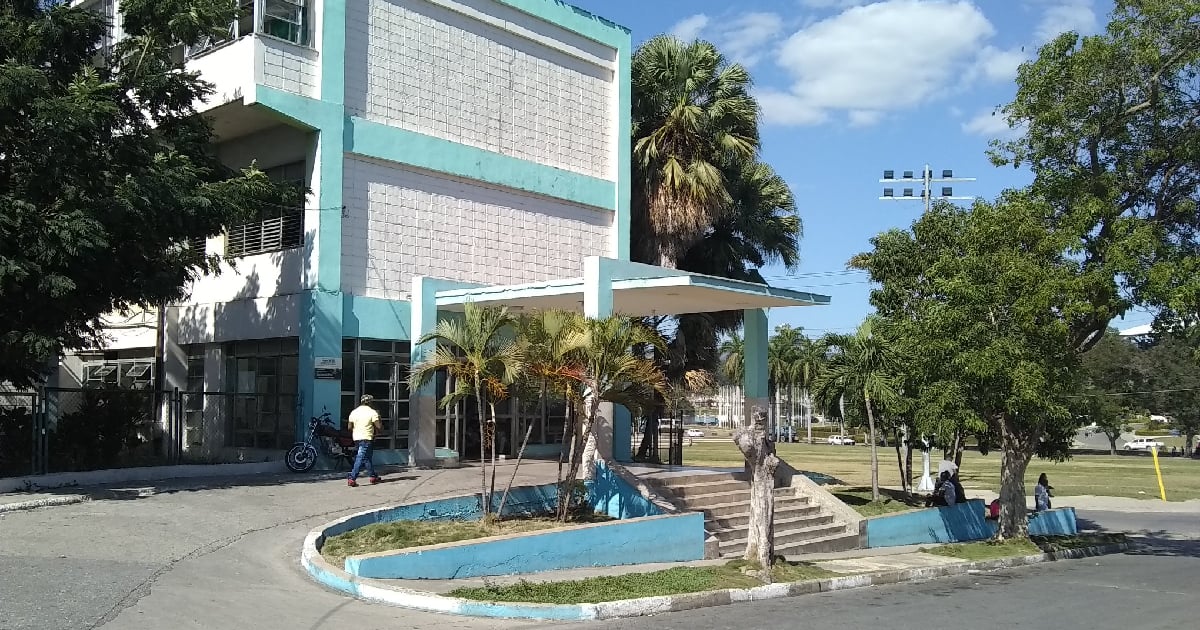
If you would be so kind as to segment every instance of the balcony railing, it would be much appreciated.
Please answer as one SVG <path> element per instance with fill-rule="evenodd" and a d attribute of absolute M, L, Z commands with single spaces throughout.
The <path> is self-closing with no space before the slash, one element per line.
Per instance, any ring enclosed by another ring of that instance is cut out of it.
<path fill-rule="evenodd" d="M 201 55 L 235 41 L 244 36 L 256 33 L 263 34 L 303 46 L 309 45 L 309 27 L 311 12 L 311 0 L 236 0 L 239 4 L 240 16 L 230 24 L 227 33 L 222 36 L 209 36 L 192 46 L 185 47 L 184 56 L 189 59 Z"/>

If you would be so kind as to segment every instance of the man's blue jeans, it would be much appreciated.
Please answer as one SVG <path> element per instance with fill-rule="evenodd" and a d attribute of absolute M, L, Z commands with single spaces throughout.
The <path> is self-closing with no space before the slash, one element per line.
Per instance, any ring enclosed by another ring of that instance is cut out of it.
<path fill-rule="evenodd" d="M 372 445 L 372 440 L 360 440 L 356 442 L 358 449 L 355 461 L 348 479 L 356 480 L 358 476 L 359 470 L 365 466 L 365 471 L 369 477 L 377 477 L 371 461 Z"/>

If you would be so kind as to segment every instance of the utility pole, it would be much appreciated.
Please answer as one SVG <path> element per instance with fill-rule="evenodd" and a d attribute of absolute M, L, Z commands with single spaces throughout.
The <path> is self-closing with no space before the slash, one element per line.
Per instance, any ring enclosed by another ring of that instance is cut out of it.
<path fill-rule="evenodd" d="M 955 196 L 952 186 L 946 184 L 974 182 L 977 178 L 955 177 L 953 170 L 947 169 L 941 171 L 941 177 L 935 177 L 931 168 L 927 163 L 919 176 L 915 176 L 913 171 L 903 171 L 900 177 L 896 177 L 896 171 L 890 170 L 883 171 L 883 177 L 878 181 L 882 184 L 891 185 L 884 188 L 879 200 L 896 201 L 923 201 L 925 212 L 930 211 L 933 199 L 952 200 L 973 200 L 972 196 Z M 897 189 L 892 186 L 898 185 L 910 187 L 900 188 L 901 194 L 896 194 Z M 943 184 L 939 190 L 935 190 L 934 184 Z"/>

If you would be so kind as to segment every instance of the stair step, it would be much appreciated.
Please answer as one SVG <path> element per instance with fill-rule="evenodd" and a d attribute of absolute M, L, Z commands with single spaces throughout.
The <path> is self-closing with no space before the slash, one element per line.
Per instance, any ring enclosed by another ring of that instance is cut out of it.
<path fill-rule="evenodd" d="M 832 523 L 782 532 L 777 531 L 775 537 L 776 545 L 778 549 L 804 546 L 808 542 L 832 536 L 846 535 L 845 525 Z M 722 556 L 744 553 L 748 539 L 743 536 L 738 538 L 719 542 L 719 549 Z"/>
<path fill-rule="evenodd" d="M 660 475 L 644 475 L 639 478 L 648 484 L 663 487 L 681 486 L 696 483 L 707 483 L 723 481 L 745 481 L 733 473 L 725 472 L 700 472 L 692 474 Z"/>
<path fill-rule="evenodd" d="M 675 496 L 681 499 L 712 494 L 717 494 L 733 492 L 749 493 L 749 487 L 746 483 L 734 480 L 722 480 L 709 482 L 664 486 Z"/>
<path fill-rule="evenodd" d="M 846 532 L 811 539 L 799 542 L 782 545 L 777 545 L 775 550 L 778 555 L 792 556 L 810 553 L 828 553 L 856 549 L 860 547 L 859 534 L 851 532 Z"/>
<path fill-rule="evenodd" d="M 812 515 L 780 519 L 776 517 L 775 524 L 775 529 L 777 543 L 785 535 L 793 531 L 797 531 L 819 526 L 832 524 L 835 520 L 831 514 L 816 514 Z M 745 525 L 710 529 L 708 533 L 715 535 L 721 540 L 731 540 L 745 536 L 746 529 Z"/>
<path fill-rule="evenodd" d="M 690 510 L 703 512 L 707 519 L 728 516 L 743 513 L 748 513 L 749 507 L 749 501 L 747 497 L 740 500 L 703 505 L 695 505 L 688 501 L 681 502 Z M 791 496 L 784 499 L 776 498 L 776 512 L 796 508 L 809 506 L 809 498 L 805 496 Z"/>
<path fill-rule="evenodd" d="M 776 506 L 775 515 L 777 524 L 782 519 L 789 519 L 816 515 L 821 513 L 821 507 L 804 504 L 799 504 L 792 506 Z M 744 526 L 748 524 L 750 516 L 750 512 L 746 511 L 730 515 L 706 519 L 706 526 L 711 526 L 717 528 L 722 528 Z"/>

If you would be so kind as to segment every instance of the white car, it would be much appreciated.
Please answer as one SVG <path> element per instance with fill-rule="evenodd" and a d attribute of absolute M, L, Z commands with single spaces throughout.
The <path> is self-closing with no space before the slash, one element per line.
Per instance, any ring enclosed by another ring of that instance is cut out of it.
<path fill-rule="evenodd" d="M 834 435 L 827 438 L 827 443 L 833 445 L 855 445 L 855 441 L 851 437 L 843 435 Z"/>
<path fill-rule="evenodd" d="M 686 432 L 686 437 L 693 438 L 701 438 L 705 437 L 704 431 L 699 429 L 688 429 Z"/>
<path fill-rule="evenodd" d="M 1164 443 L 1160 442 L 1153 438 L 1138 437 L 1126 442 L 1123 446 L 1123 450 L 1149 450 L 1152 448 L 1156 448 L 1160 449 L 1164 447 Z"/>

